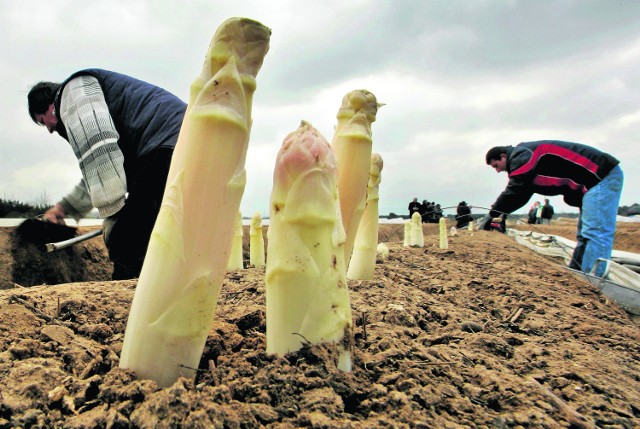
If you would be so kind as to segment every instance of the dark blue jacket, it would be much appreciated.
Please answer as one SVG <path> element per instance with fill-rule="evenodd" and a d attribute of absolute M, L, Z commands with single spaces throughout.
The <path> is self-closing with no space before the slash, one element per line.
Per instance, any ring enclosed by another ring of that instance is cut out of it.
<path fill-rule="evenodd" d="M 556 195 L 563 195 L 565 202 L 570 206 L 581 207 L 584 194 L 590 189 L 599 183 L 619 162 L 616 158 L 595 148 L 583 144 L 550 140 L 519 143 L 517 146 L 508 146 L 506 167 L 509 177 L 508 185 L 492 206 L 491 216 L 496 217 L 503 213 L 511 213 L 525 205 L 534 193 L 551 196 Z"/>
<path fill-rule="evenodd" d="M 67 139 L 62 121 L 59 115 L 61 94 L 66 84 L 72 79 L 81 75 L 91 75 L 97 79 L 104 93 L 106 102 L 119 135 L 118 145 L 123 153 L 125 160 L 125 170 L 128 175 L 131 168 L 135 168 L 137 160 L 157 148 L 164 147 L 170 148 L 175 146 L 186 108 L 186 104 L 173 94 L 161 88 L 123 74 L 100 69 L 86 69 L 74 73 L 61 84 L 54 102 L 59 125 L 58 129 L 64 132 L 59 134 Z"/>

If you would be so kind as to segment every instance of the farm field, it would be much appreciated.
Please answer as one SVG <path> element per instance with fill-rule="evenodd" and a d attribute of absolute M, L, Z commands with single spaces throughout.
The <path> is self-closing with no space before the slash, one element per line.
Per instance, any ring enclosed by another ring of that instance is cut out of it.
<path fill-rule="evenodd" d="M 460 231 L 449 240 L 449 249 L 438 248 L 438 225 L 424 225 L 425 248 L 403 247 L 401 224 L 380 225 L 380 239 L 390 247 L 389 257 L 377 264 L 374 281 L 349 281 L 355 333 L 354 371 L 346 374 L 336 370 L 332 347 L 313 346 L 282 358 L 265 353 L 265 314 L 264 269 L 251 267 L 227 273 L 196 380 L 180 379 L 170 388 L 160 389 L 153 382 L 137 379 L 133 373 L 117 366 L 136 280 L 109 281 L 110 267 L 100 237 L 51 254 L 14 236 L 15 227 L 0 229 L 0 427 L 131 428 L 300 428 L 640 428 L 640 321 L 610 302 L 582 278 L 497 232 Z M 640 253 L 640 223 L 618 224 L 615 249 Z M 575 239 L 575 221 L 559 221 L 549 226 L 536 224 L 536 230 Z M 521 230 L 529 225 L 512 225 Z"/>

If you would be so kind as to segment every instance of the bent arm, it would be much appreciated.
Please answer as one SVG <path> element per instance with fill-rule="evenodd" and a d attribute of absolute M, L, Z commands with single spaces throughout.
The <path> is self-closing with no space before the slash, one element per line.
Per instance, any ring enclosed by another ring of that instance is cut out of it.
<path fill-rule="evenodd" d="M 87 215 L 93 207 L 92 202 L 83 180 L 81 180 L 74 188 L 71 192 L 64 197 L 53 207 L 58 207 L 58 209 L 62 209 L 63 214 L 70 216 L 77 220 Z"/>
<path fill-rule="evenodd" d="M 530 199 L 533 194 L 532 190 L 525 180 L 523 180 L 519 177 L 511 177 L 506 188 L 498 197 L 492 206 L 489 215 L 492 217 L 497 217 L 504 213 L 511 213 L 517 210 L 526 204 Z"/>
<path fill-rule="evenodd" d="M 117 143 L 119 136 L 111 116 L 102 90 L 96 78 L 83 75 L 71 80 L 64 88 L 61 99 L 60 116 L 65 125 L 69 141 L 79 162 L 80 168 L 84 179 L 61 203 L 65 209 L 70 208 L 78 214 L 84 214 L 89 211 L 88 202 L 99 210 L 101 218 L 107 217 L 117 212 L 124 206 L 127 189 L 124 167 L 124 157 Z"/>

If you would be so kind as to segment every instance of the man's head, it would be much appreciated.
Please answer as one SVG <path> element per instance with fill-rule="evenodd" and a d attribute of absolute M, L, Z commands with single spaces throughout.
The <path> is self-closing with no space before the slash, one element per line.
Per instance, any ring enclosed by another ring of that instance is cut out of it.
<path fill-rule="evenodd" d="M 56 94 L 61 84 L 50 82 L 39 82 L 31 88 L 27 96 L 28 102 L 28 108 L 30 116 L 35 123 L 39 125 L 44 126 L 52 133 L 57 130 L 57 118 L 54 111 L 54 102 Z"/>
<path fill-rule="evenodd" d="M 544 199 L 545 204 L 548 205 L 549 203 L 549 199 Z"/>
<path fill-rule="evenodd" d="M 507 146 L 497 146 L 492 148 L 487 152 L 486 157 L 486 164 L 491 166 L 493 168 L 498 172 L 506 171 L 507 155 Z"/>

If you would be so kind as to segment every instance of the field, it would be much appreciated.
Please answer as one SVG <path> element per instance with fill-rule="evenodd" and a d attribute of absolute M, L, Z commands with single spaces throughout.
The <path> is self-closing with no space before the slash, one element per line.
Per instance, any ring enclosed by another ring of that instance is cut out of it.
<path fill-rule="evenodd" d="M 118 358 L 136 281 L 109 281 L 110 268 L 100 238 L 51 254 L 15 237 L 13 228 L 0 228 L 0 401 L 0 428 L 17 427 L 115 428 L 299 428 L 640 428 L 640 322 L 606 299 L 583 278 L 517 244 L 511 237 L 495 232 L 462 231 L 449 239 L 449 249 L 439 249 L 436 225 L 424 225 L 425 248 L 403 247 L 401 225 L 380 225 L 380 239 L 389 245 L 390 256 L 377 264 L 374 281 L 349 281 L 355 329 L 354 371 L 348 374 L 336 370 L 331 346 L 313 346 L 283 358 L 265 353 L 264 269 L 252 267 L 227 273 L 196 380 L 179 379 L 171 388 L 159 389 L 152 381 L 138 380 L 132 372 L 118 368 Z M 615 249 L 640 253 L 640 224 L 618 224 Z M 537 226 L 538 230 L 574 239 L 576 221 L 558 221 L 552 226 Z"/>

